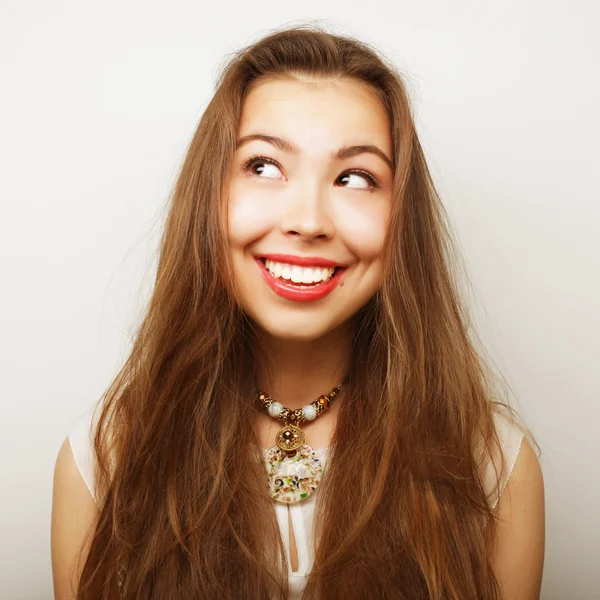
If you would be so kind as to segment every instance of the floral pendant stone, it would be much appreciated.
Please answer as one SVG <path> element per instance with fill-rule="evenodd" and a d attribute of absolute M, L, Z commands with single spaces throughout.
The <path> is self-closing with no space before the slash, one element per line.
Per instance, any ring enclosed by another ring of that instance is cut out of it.
<path fill-rule="evenodd" d="M 283 503 L 293 503 L 303 500 L 316 490 L 321 478 L 323 470 L 323 465 L 320 458 L 308 444 L 304 444 L 296 451 L 295 455 L 291 457 L 278 447 L 274 446 L 265 452 L 270 494 L 272 498 Z"/>

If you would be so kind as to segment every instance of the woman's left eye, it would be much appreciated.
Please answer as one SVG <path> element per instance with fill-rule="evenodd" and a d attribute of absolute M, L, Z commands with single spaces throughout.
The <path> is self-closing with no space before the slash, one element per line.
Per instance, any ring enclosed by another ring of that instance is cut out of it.
<path fill-rule="evenodd" d="M 347 181 L 352 179 L 350 178 L 354 178 L 358 180 L 362 179 L 364 185 L 354 186 L 345 186 L 357 189 L 363 189 L 368 190 L 379 187 L 378 186 L 377 182 L 373 176 L 366 172 L 357 170 L 353 170 L 345 173 L 341 175 L 338 179 L 341 181 Z"/>

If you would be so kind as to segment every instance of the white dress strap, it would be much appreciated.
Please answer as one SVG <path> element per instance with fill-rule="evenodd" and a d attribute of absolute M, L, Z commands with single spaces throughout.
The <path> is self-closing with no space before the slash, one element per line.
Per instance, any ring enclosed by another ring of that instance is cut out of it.
<path fill-rule="evenodd" d="M 89 409 L 86 413 L 79 418 L 71 427 L 68 434 L 69 443 L 77 466 L 80 473 L 94 500 L 97 501 L 94 488 L 95 460 L 93 450 L 93 438 L 94 432 L 92 425 L 93 409 Z"/>
<path fill-rule="evenodd" d="M 505 414 L 494 411 L 494 417 L 495 425 L 505 463 L 505 472 L 501 474 L 501 466 L 500 457 L 496 454 L 487 462 L 484 473 L 484 482 L 490 503 L 491 509 L 495 508 L 508 482 L 511 475 L 525 436 L 519 427 L 508 418 Z M 499 491 L 495 490 L 495 485 L 499 476 Z"/>

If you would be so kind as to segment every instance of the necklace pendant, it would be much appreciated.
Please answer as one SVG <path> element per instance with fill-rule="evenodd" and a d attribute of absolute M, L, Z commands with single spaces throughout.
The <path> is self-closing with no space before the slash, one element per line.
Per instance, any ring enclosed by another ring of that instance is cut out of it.
<path fill-rule="evenodd" d="M 286 504 L 295 503 L 308 498 L 317 488 L 323 472 L 323 463 L 312 447 L 304 443 L 292 456 L 278 446 L 274 446 L 266 451 L 265 458 L 268 474 L 268 485 L 271 497 L 275 500 Z"/>
<path fill-rule="evenodd" d="M 289 424 L 280 429 L 276 436 L 275 441 L 278 448 L 287 453 L 295 454 L 298 449 L 305 443 L 305 435 L 302 429 L 294 425 L 289 425 Z"/>
<path fill-rule="evenodd" d="M 346 377 L 329 394 L 321 396 L 309 405 L 293 410 L 275 401 L 263 392 L 257 390 L 257 400 L 270 416 L 278 419 L 286 425 L 277 432 L 274 446 L 265 451 L 264 458 L 267 466 L 268 478 L 267 486 L 273 499 L 280 502 L 289 504 L 303 500 L 311 495 L 316 489 L 321 479 L 323 468 L 320 454 L 305 442 L 305 434 L 298 424 L 307 421 L 311 421 L 328 409 L 331 401 L 342 389 L 342 385 L 348 381 Z"/>

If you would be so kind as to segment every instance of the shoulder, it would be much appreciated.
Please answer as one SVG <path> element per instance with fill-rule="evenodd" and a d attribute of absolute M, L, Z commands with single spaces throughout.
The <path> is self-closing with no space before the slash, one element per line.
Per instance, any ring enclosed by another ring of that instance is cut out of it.
<path fill-rule="evenodd" d="M 539 598 L 544 560 L 545 534 L 545 506 L 543 474 L 539 460 L 531 444 L 515 424 L 511 423 L 507 417 L 502 416 L 497 420 L 499 437 L 505 454 L 508 449 L 509 456 L 505 456 L 507 467 L 501 487 L 501 493 L 497 501 L 496 513 L 498 518 L 497 534 L 491 558 L 492 566 L 502 591 L 502 597 L 517 600 L 533 600 Z M 519 447 L 515 453 L 514 449 L 516 443 Z"/>
<path fill-rule="evenodd" d="M 74 591 L 87 549 L 88 536 L 97 517 L 98 512 L 96 504 L 81 474 L 70 445 L 69 438 L 66 438 L 59 449 L 54 469 L 51 523 L 51 556 L 55 598 L 62 600 L 75 598 Z"/>

